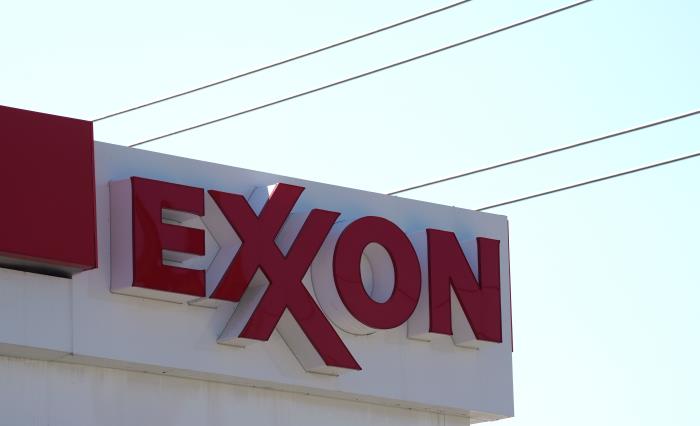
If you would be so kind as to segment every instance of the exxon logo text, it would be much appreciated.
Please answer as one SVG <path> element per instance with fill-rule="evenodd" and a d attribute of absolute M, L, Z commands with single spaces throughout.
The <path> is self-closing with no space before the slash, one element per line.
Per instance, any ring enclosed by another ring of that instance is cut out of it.
<path fill-rule="evenodd" d="M 298 211 L 294 209 L 305 188 L 282 183 L 257 189 L 247 196 L 136 177 L 110 183 L 111 211 L 111 290 L 116 293 L 212 307 L 235 303 L 233 314 L 217 342 L 242 347 L 269 339 L 276 329 L 307 371 L 333 374 L 362 369 L 330 322 L 342 330 L 359 336 L 408 324 L 408 338 L 428 340 L 436 334 L 451 335 L 456 345 L 471 347 L 502 342 L 499 240 L 476 237 L 477 265 L 470 264 L 456 235 L 448 230 L 426 229 L 408 234 L 386 218 L 372 216 L 344 219 L 340 212 L 317 209 Z M 457 329 L 453 327 L 455 310 L 462 310 L 470 326 Z"/>

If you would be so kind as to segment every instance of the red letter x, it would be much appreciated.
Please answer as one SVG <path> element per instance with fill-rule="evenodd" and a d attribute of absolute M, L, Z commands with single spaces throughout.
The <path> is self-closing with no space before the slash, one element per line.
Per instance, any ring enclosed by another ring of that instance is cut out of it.
<path fill-rule="evenodd" d="M 259 268 L 268 279 L 269 285 L 239 335 L 240 338 L 264 341 L 268 340 L 286 309 L 290 313 L 326 365 L 338 368 L 360 370 L 359 366 L 302 283 L 303 277 L 339 214 L 335 212 L 314 209 L 309 214 L 286 256 L 281 251 L 275 242 L 276 237 L 304 189 L 297 186 L 278 184 L 258 217 L 243 196 L 210 190 L 209 193 L 242 241 L 242 245 L 210 298 L 239 302 Z"/>

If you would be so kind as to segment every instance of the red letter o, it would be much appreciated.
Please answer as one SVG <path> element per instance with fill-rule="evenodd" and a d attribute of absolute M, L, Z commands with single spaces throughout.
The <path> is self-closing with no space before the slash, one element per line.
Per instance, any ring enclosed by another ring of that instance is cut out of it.
<path fill-rule="evenodd" d="M 346 227 L 339 237 L 333 257 L 333 272 L 336 288 L 343 303 L 350 313 L 359 321 L 369 327 L 377 329 L 390 329 L 400 326 L 411 316 L 417 304 L 420 295 L 421 281 L 420 265 L 415 251 L 409 239 L 399 227 L 390 221 L 379 217 L 367 216 L 356 220 Z M 385 302 L 377 302 L 370 297 L 364 287 L 362 281 L 360 263 L 363 252 L 370 243 L 380 244 L 390 256 L 394 274 L 393 291 Z"/>

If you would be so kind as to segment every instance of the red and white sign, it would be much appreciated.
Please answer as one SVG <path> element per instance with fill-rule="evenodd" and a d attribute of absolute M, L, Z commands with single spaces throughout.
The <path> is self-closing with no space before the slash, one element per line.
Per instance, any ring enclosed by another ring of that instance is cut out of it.
<path fill-rule="evenodd" d="M 65 354 L 77 362 L 168 373 L 176 375 L 456 413 L 480 413 L 485 420 L 513 415 L 508 227 L 504 217 L 267 174 L 105 144 L 91 142 L 91 128 L 75 120 L 75 127 L 89 129 L 78 135 L 47 130 L 33 138 L 36 144 L 83 140 L 63 148 L 71 174 L 48 177 L 33 171 L 32 186 L 48 185 L 42 193 L 61 191 L 68 203 L 53 205 L 58 223 L 42 224 L 42 237 L 26 242 L 20 235 L 38 219 L 33 215 L 41 201 L 23 201 L 10 219 L 20 221 L 21 227 L 10 227 L 4 217 L 0 250 L 2 266 L 59 276 L 74 275 L 68 286 L 64 278 L 42 278 L 59 283 L 45 292 L 68 291 L 57 297 L 55 310 L 70 310 L 69 323 L 49 319 L 28 340 L 0 334 L 0 343 Z M 25 170 L 15 162 L 33 159 L 26 151 L 27 131 L 13 130 L 15 170 Z M 28 118 L 27 128 L 41 128 L 33 123 L 64 118 L 2 108 L 0 120 L 17 113 Z M 43 297 L 40 285 L 26 285 L 25 303 Z M 0 286 L 23 286 L 34 275 L 18 274 L 14 280 L 0 282 Z M 58 172 L 61 164 L 40 158 L 50 170 Z M 3 147 L 8 136 L 0 129 Z"/>
<path fill-rule="evenodd" d="M 446 230 L 425 229 L 423 238 L 416 236 L 416 244 L 427 252 L 427 258 L 421 263 L 410 239 L 396 224 L 383 217 L 369 216 L 338 222 L 341 212 L 318 209 L 292 213 L 305 188 L 282 183 L 254 189 L 249 200 L 243 195 L 136 177 L 110 183 L 112 250 L 111 290 L 116 293 L 195 304 L 214 305 L 218 302 L 237 303 L 234 313 L 218 339 L 219 343 L 243 347 L 255 342 L 268 340 L 276 328 L 307 371 L 336 374 L 346 370 L 362 370 L 329 321 L 348 333 L 360 335 L 401 327 L 413 316 L 422 294 L 421 269 L 428 270 L 424 304 L 409 327 L 409 336 L 426 340 L 431 333 L 457 336 L 455 344 L 476 346 L 481 342 L 502 343 L 499 240 L 477 237 L 479 280 L 475 275 L 455 234 Z M 217 246 L 208 248 L 217 255 L 205 269 L 187 267 L 187 263 L 207 255 L 205 230 L 212 230 Z M 470 325 L 461 324 L 453 331 L 450 297 L 451 289 Z M 318 304 L 302 282 L 309 271 Z M 289 322 L 294 321 L 303 332 L 298 334 Z M 303 348 L 307 341 L 314 349 Z"/>

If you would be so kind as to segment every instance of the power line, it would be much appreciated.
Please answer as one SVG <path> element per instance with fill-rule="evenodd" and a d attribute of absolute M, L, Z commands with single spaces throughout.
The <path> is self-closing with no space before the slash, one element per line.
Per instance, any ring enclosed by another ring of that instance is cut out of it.
<path fill-rule="evenodd" d="M 552 194 L 580 187 L 627 175 L 636 173 L 658 167 L 698 157 L 700 157 L 700 152 L 695 152 L 695 153 L 652 164 L 602 177 L 546 191 L 511 200 L 488 206 L 477 209 L 477 211 L 483 211 L 524 201 Z"/>
<path fill-rule="evenodd" d="M 378 34 L 383 32 L 448 10 L 467 3 L 473 0 L 462 0 L 398 22 L 349 38 L 294 56 L 251 70 L 220 80 L 165 97 L 94 119 L 93 122 L 96 122 L 124 114 L 157 104 L 206 89 L 244 77 L 248 76 L 286 64 L 298 60 L 365 38 Z"/>
<path fill-rule="evenodd" d="M 664 124 L 685 118 L 700 114 L 700 109 L 692 111 L 643 124 L 641 125 L 600 136 L 568 145 L 563 146 L 518 158 L 453 175 L 416 185 L 389 192 L 387 195 L 394 195 L 457 179 L 468 176 L 473 175 L 526 161 L 579 147 L 597 142 L 608 140 L 623 135 Z"/>
<path fill-rule="evenodd" d="M 388 65 L 366 72 L 316 88 L 283 98 L 242 111 L 179 130 L 145 140 L 129 145 L 129 147 L 134 147 L 183 133 L 256 111 L 279 104 L 343 84 L 406 64 L 457 47 L 524 25 L 590 2 L 593 0 L 583 0 L 572 4 L 552 10 L 536 16 L 502 27 L 496 29 L 462 41 L 455 43 Z"/>

